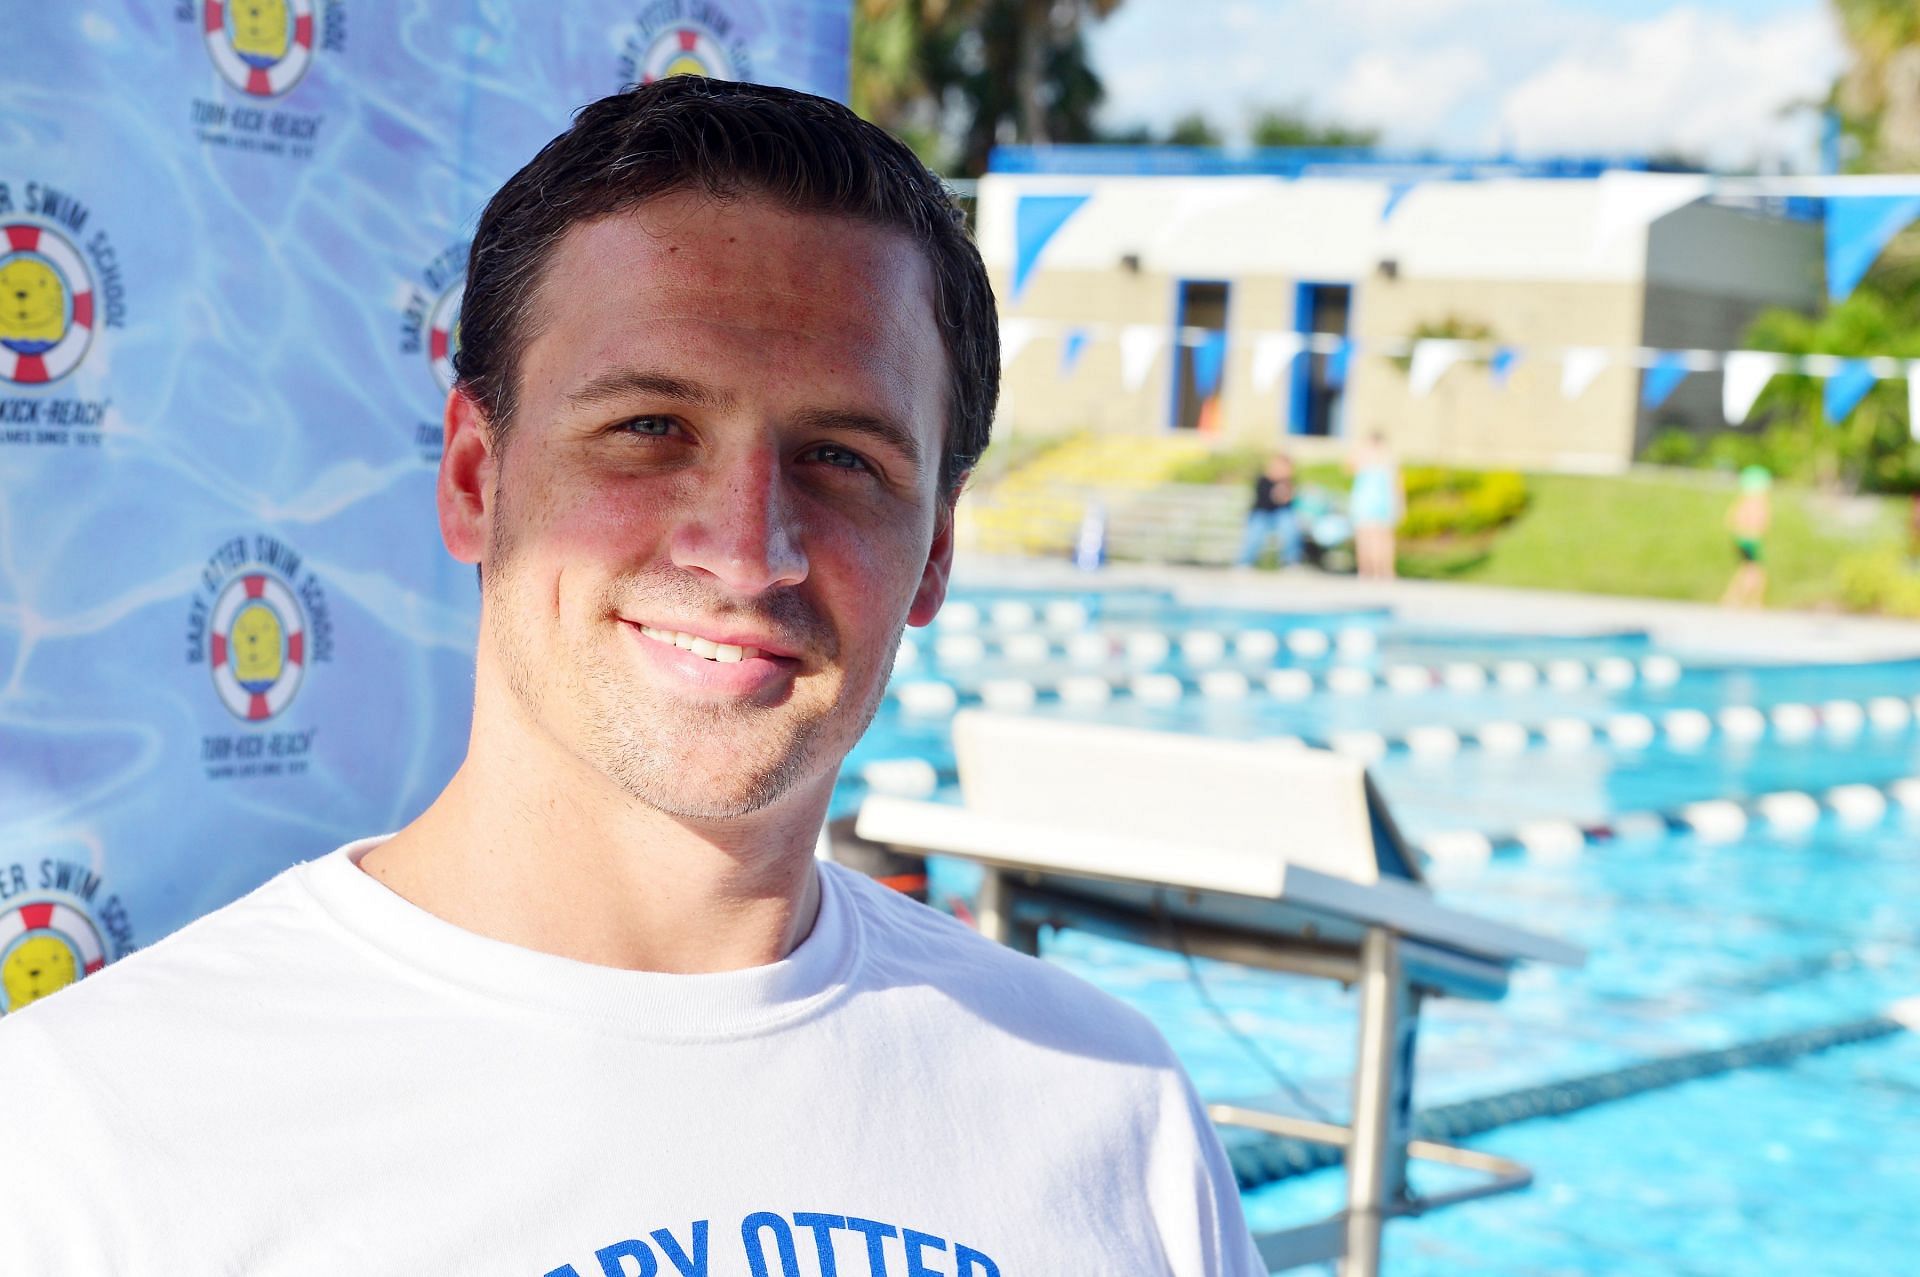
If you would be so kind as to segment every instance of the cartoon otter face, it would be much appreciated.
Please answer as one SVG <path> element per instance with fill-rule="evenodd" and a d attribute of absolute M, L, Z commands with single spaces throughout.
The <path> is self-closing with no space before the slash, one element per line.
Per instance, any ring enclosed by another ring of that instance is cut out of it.
<path fill-rule="evenodd" d="M 241 609 L 232 623 L 230 638 L 234 676 L 248 690 L 262 690 L 280 679 L 284 661 L 283 629 L 280 620 L 271 608 L 259 603 L 251 603 Z"/>
<path fill-rule="evenodd" d="M 232 43 L 235 51 L 249 62 L 264 66 L 278 61 L 287 55 L 290 41 L 286 0 L 238 0 L 232 5 L 233 33 Z"/>
<path fill-rule="evenodd" d="M 16 1010 L 75 982 L 79 974 L 79 967 L 72 949 L 56 935 L 44 933 L 27 935 L 0 963 L 0 988 L 7 1010 Z"/>
<path fill-rule="evenodd" d="M 11 343 L 55 344 L 66 334 L 66 291 L 58 274 L 45 262 L 33 257 L 19 256 L 0 265 L 0 341 Z"/>

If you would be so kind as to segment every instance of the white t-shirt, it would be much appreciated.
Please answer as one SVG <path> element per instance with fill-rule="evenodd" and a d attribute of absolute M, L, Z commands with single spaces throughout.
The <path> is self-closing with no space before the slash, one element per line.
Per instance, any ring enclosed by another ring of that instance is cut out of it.
<path fill-rule="evenodd" d="M 287 871 L 249 896 L 69 989 L 0 1020 L 0 1273 L 90 1277 L 324 1275 L 435 1277 L 1249 1277 L 1261 1273 L 1226 1160 L 1188 1082 L 1161 1037 L 1141 1016 L 1060 971 L 987 942 L 957 923 L 840 867 L 822 863 L 820 912 L 810 936 L 782 962 L 732 973 L 672 976 L 599 967 L 510 946 L 460 929 L 406 902 L 356 866 L 371 839 Z"/>

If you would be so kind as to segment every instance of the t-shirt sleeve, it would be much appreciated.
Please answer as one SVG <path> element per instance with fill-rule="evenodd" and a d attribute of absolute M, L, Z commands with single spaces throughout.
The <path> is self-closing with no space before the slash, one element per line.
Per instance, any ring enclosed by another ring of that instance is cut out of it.
<path fill-rule="evenodd" d="M 1154 1210 L 1166 1239 L 1174 1277 L 1266 1277 L 1268 1271 L 1260 1258 L 1246 1222 L 1235 1178 L 1223 1146 L 1186 1074 L 1175 1068 L 1169 1074 L 1151 1174 Z"/>

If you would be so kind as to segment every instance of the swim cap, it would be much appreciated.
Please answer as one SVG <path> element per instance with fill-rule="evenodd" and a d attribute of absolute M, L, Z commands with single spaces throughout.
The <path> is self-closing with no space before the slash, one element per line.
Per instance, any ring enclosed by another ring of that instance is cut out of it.
<path fill-rule="evenodd" d="M 1771 487 L 1772 475 L 1764 466 L 1750 465 L 1741 470 L 1739 476 L 1739 487 L 1743 493 L 1765 492 Z"/>

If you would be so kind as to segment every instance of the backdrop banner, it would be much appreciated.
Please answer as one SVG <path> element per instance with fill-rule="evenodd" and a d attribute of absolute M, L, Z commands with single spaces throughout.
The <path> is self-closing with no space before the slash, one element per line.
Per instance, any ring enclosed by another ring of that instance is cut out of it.
<path fill-rule="evenodd" d="M 476 577 L 441 548 L 432 501 L 442 406 L 451 375 L 468 236 L 486 197 L 589 101 L 634 82 L 690 71 L 846 96 L 850 0 L 570 0 L 563 4 L 358 0 L 70 0 L 10 5 L 0 46 L 0 1015 L 50 993 L 342 841 L 399 826 L 432 799 L 463 754 L 471 693 Z"/>

